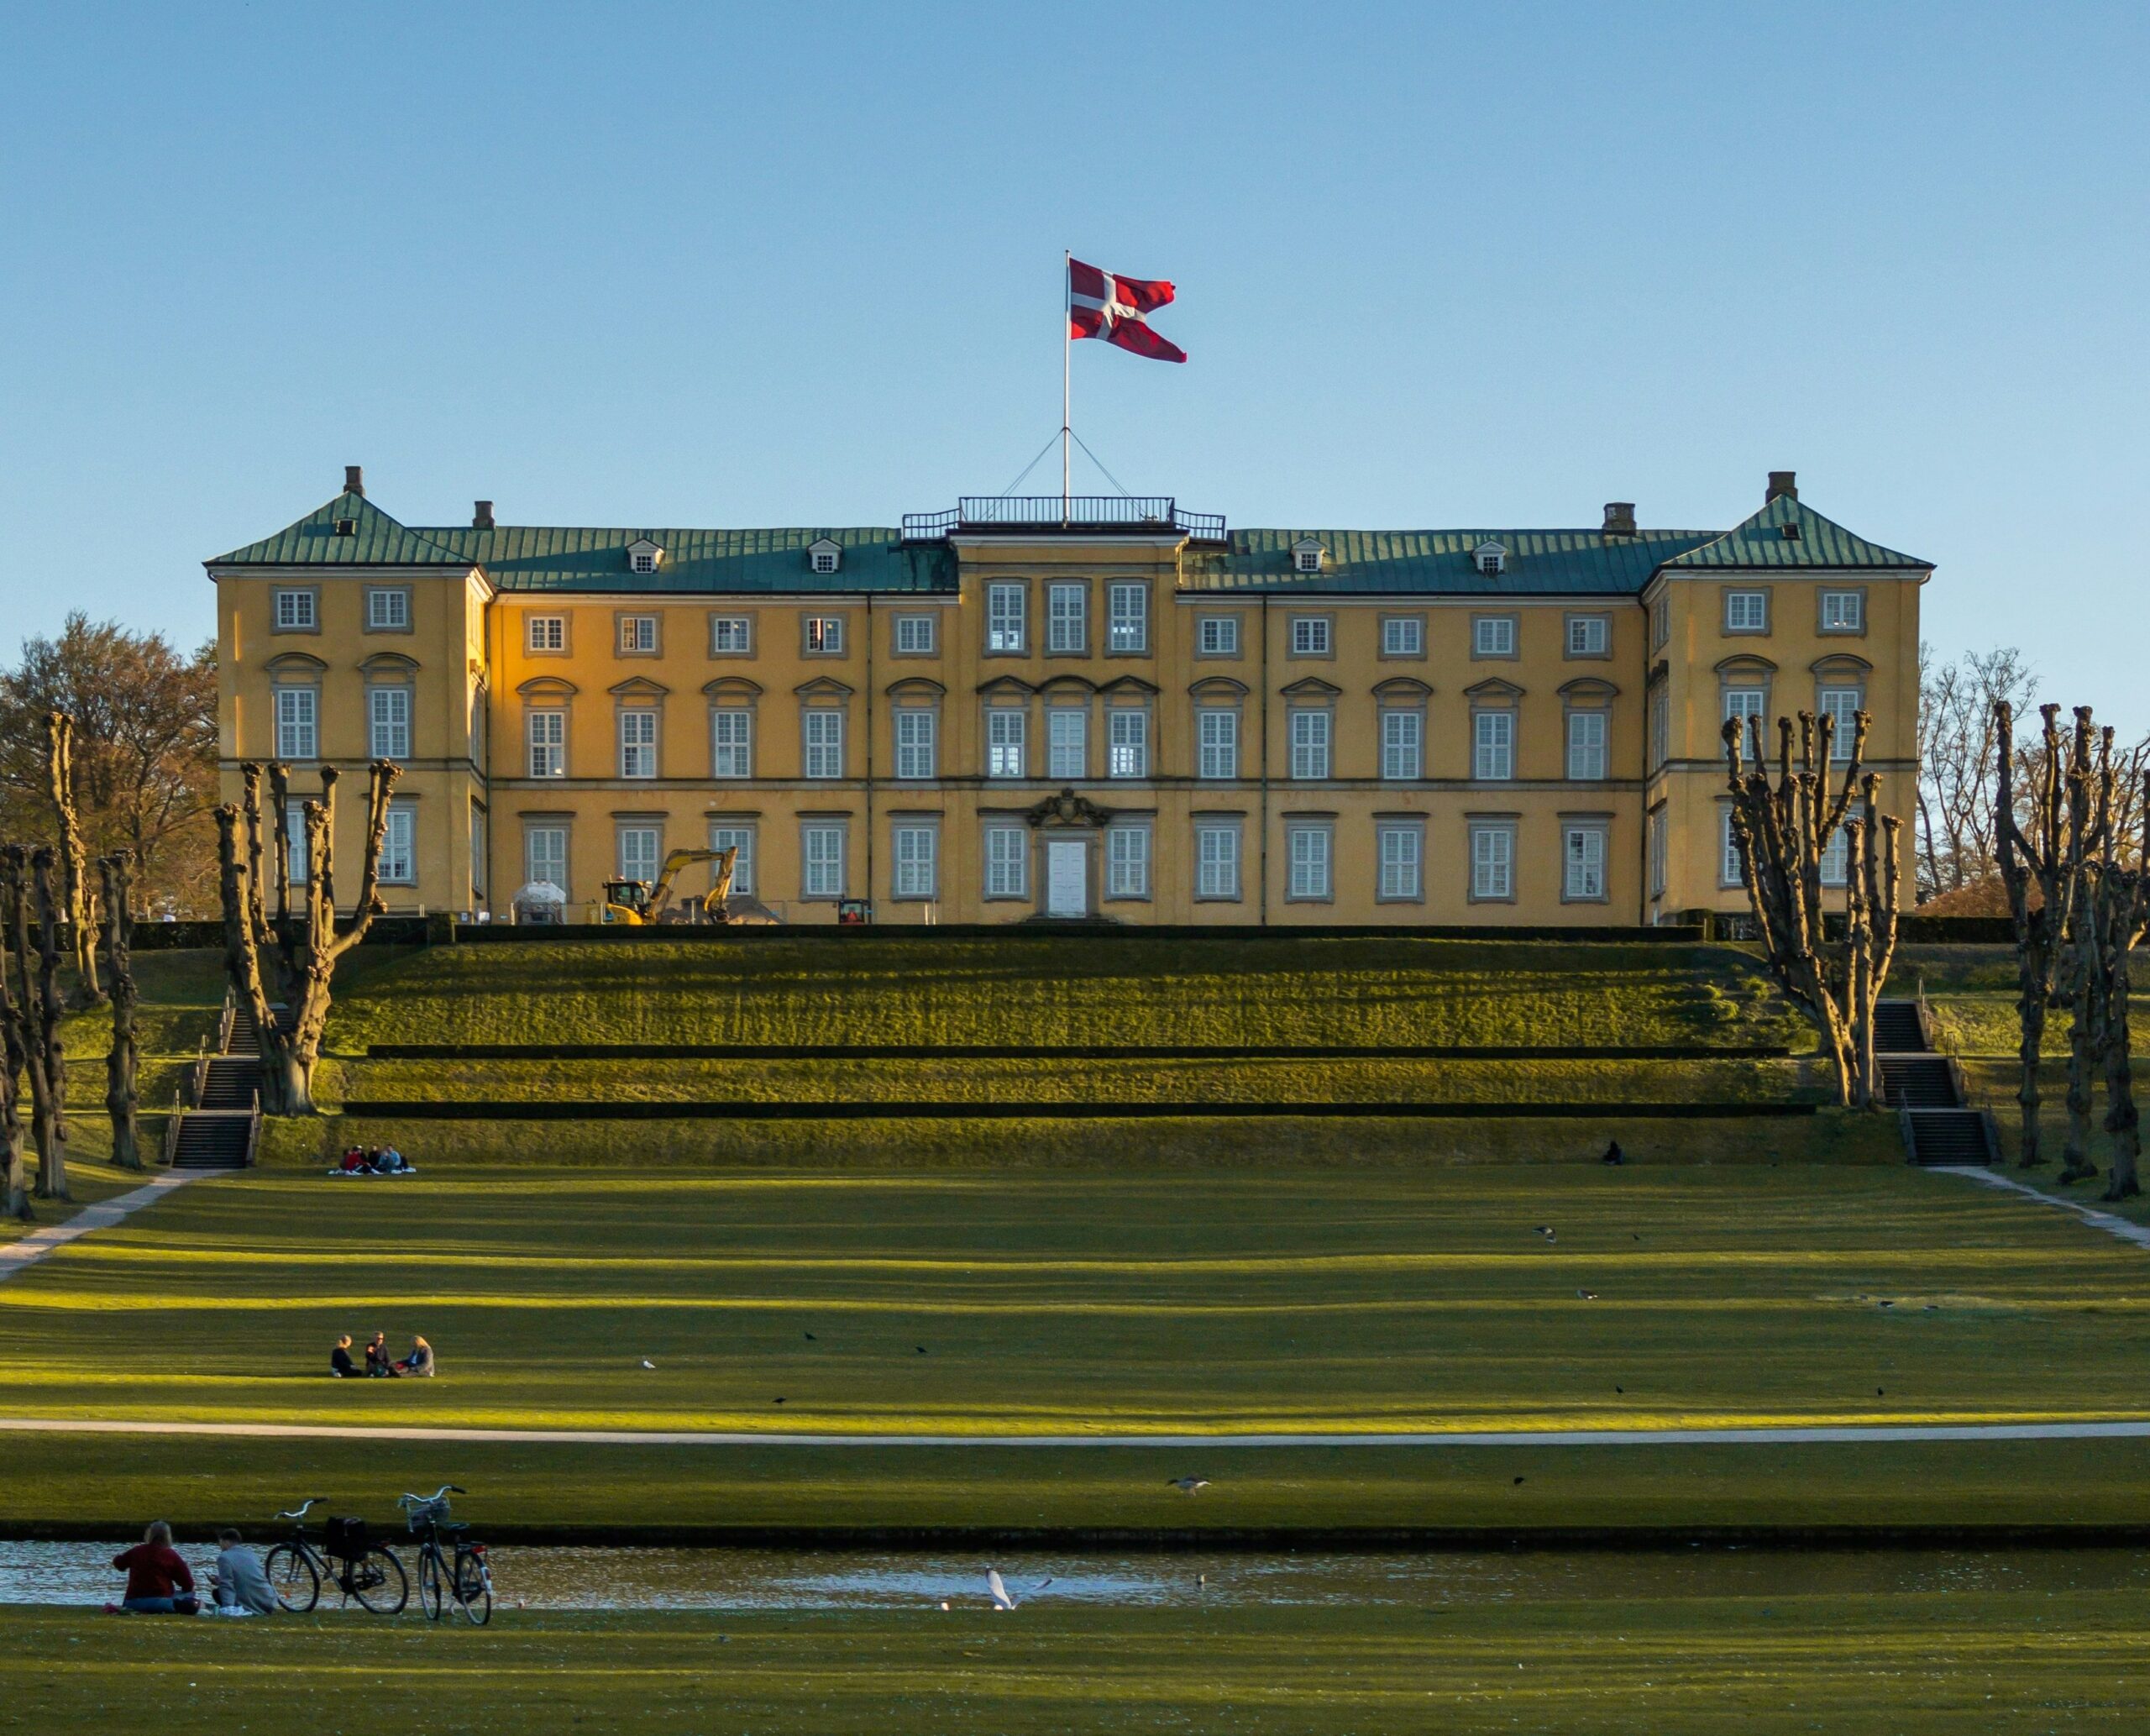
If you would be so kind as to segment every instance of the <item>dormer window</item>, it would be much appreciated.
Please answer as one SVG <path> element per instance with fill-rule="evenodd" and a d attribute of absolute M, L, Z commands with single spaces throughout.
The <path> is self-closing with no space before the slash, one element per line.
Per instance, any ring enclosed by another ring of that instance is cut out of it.
<path fill-rule="evenodd" d="M 1783 540 L 1794 541 L 1801 540 L 1801 527 L 1796 522 L 1786 522 L 1780 527 L 1780 533 Z"/>
<path fill-rule="evenodd" d="M 1508 555 L 1505 547 L 1494 540 L 1479 544 L 1474 551 L 1474 563 L 1479 574 L 1487 577 L 1498 577 L 1505 572 Z"/>
<path fill-rule="evenodd" d="M 841 564 L 842 548 L 832 539 L 822 537 L 809 545 L 808 552 L 810 570 L 816 574 L 831 574 L 838 571 Z"/>
<path fill-rule="evenodd" d="M 1304 574 L 1314 574 L 1323 571 L 1326 550 L 1317 539 L 1309 538 L 1298 540 L 1293 546 L 1294 571 Z"/>
<path fill-rule="evenodd" d="M 354 537 L 357 533 L 357 522 L 355 517 L 339 517 L 333 520 L 333 534 L 338 537 Z"/>
<path fill-rule="evenodd" d="M 642 538 L 631 544 L 627 551 L 631 571 L 637 574 L 653 574 L 658 571 L 664 552 L 661 547 L 648 538 Z"/>

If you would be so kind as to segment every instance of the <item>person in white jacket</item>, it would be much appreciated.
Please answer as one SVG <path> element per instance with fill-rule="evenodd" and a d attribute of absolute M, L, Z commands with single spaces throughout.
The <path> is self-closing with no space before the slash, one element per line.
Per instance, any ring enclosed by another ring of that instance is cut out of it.
<path fill-rule="evenodd" d="M 242 1608 L 260 1616 L 273 1613 L 279 1608 L 276 1597 L 254 1550 L 244 1544 L 239 1530 L 228 1529 L 219 1532 L 218 1539 L 220 1551 L 210 1580 L 218 1610 Z"/>

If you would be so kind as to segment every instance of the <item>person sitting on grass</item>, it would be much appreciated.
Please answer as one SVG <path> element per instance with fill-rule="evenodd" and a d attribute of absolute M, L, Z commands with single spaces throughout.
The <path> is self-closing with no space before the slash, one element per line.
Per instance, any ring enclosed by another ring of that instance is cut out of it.
<path fill-rule="evenodd" d="M 373 1377 L 394 1377 L 400 1372 L 385 1345 L 385 1333 L 376 1332 L 364 1349 L 365 1370 L 368 1376 Z"/>
<path fill-rule="evenodd" d="M 349 1335 L 341 1335 L 337 1339 L 331 1355 L 331 1377 L 346 1378 L 354 1377 L 357 1371 L 350 1353 L 352 1337 Z"/>
<path fill-rule="evenodd" d="M 354 1146 L 347 1150 L 341 1161 L 339 1172 L 345 1175 L 356 1175 L 364 1173 L 369 1167 L 367 1155 L 363 1149 Z"/>
<path fill-rule="evenodd" d="M 194 1614 L 198 1609 L 191 1572 L 183 1558 L 172 1548 L 170 1526 L 161 1519 L 148 1526 L 142 1543 L 123 1551 L 113 1559 L 113 1567 L 128 1574 L 125 1592 L 120 1603 L 105 1605 L 106 1613 Z"/>
<path fill-rule="evenodd" d="M 227 1528 L 218 1534 L 220 1553 L 210 1580 L 218 1612 L 234 1611 L 258 1615 L 275 1613 L 279 1604 L 255 1551 L 244 1544 L 240 1532 Z"/>
<path fill-rule="evenodd" d="M 399 1373 L 422 1377 L 433 1377 L 436 1372 L 436 1364 L 433 1351 L 427 1340 L 422 1335 L 414 1335 L 413 1346 L 409 1356 L 396 1366 Z"/>
<path fill-rule="evenodd" d="M 391 1146 L 380 1150 L 375 1156 L 373 1165 L 375 1173 L 388 1175 L 410 1172 L 412 1167 L 399 1151 Z"/>

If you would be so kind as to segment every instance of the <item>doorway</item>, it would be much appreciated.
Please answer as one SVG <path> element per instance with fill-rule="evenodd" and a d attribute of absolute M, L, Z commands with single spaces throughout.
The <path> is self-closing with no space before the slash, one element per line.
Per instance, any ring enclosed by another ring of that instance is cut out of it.
<path fill-rule="evenodd" d="M 1046 897 L 1044 914 L 1050 918 L 1082 918 L 1088 915 L 1087 843 L 1081 838 L 1049 837 L 1046 842 Z"/>

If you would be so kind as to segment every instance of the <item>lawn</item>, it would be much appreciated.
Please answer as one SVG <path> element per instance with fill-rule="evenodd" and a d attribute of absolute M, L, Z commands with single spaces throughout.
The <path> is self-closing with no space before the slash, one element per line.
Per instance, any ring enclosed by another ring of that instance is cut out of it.
<path fill-rule="evenodd" d="M 201 1183 L 0 1287 L 0 1375 L 11 1413 L 51 1418 L 952 1434 L 1432 1429 L 2134 1418 L 2150 1414 L 2150 1286 L 2142 1254 L 2048 1209 L 1897 1165 L 1245 1166 L 821 1167 L 721 1172 L 433 1166 L 410 1182 L 351 1183 L 280 1170 Z M 2126 1516 L 2150 1476 L 2145 1443 L 2100 1443 L 2095 1452 L 1811 1448 L 1758 1479 L 1752 1450 L 1539 1450 L 1519 1495 L 1505 1452 L 1237 1450 L 1219 1489 L 1188 1502 L 1164 1489 L 1186 1455 L 1146 1450 L 580 1448 L 101 1441 L 11 1440 L 0 1518 L 119 1520 L 153 1505 L 189 1520 L 255 1514 L 319 1472 L 378 1497 L 391 1466 L 406 1488 L 438 1467 L 501 1500 L 490 1515 L 529 1524 L 1420 1525 L 1834 1522 L 1980 1517 L 2053 1524 Z M 431 1336 L 444 1366 L 438 1382 L 332 1383 L 321 1377 L 333 1333 Z"/>
<path fill-rule="evenodd" d="M 1454 1602 L 1103 1608 L 1042 1600 L 996 1617 L 971 1601 L 952 1609 L 698 1613 L 503 1612 L 483 1631 L 341 1615 L 246 1622 L 86 1618 L 79 1610 L 10 1610 L 11 1644 L 0 1658 L 0 1728 L 214 1733 L 443 1727 L 480 1736 L 569 1729 L 629 1733 L 778 1732 L 785 1736 L 946 1736 L 1196 1730 L 1256 1736 L 1360 1736 L 1408 1731 L 1717 1736 L 1732 1727 L 1755 1736 L 1950 1736 L 2140 1729 L 2150 1714 L 2150 1629 L 2138 1595 L 2095 1589 L 1901 1589 L 1877 1566 L 1828 1591 L 1683 1592 L 1670 1574 L 1651 1596 L 1614 1572 L 1600 1588 Z"/>

